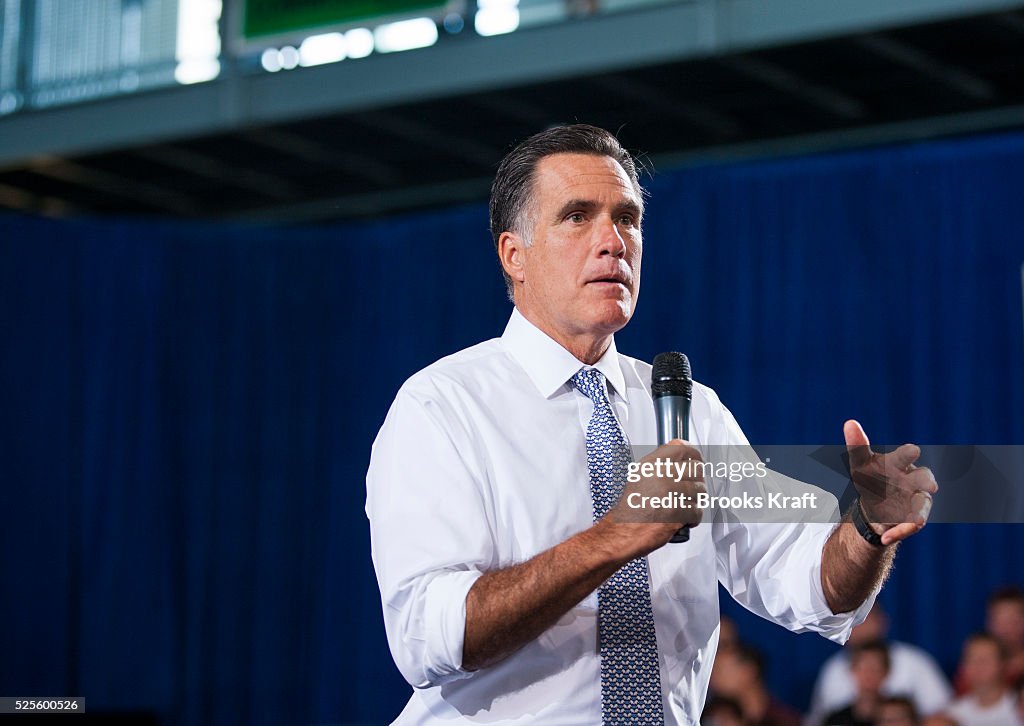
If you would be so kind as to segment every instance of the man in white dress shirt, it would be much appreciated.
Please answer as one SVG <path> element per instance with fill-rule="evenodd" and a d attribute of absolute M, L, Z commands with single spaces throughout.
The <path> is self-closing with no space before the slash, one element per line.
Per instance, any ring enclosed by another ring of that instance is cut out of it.
<path fill-rule="evenodd" d="M 698 723 L 718 642 L 718 582 L 747 608 L 796 632 L 812 631 L 841 642 L 868 610 L 891 564 L 895 544 L 924 526 L 935 482 L 929 470 L 912 466 L 919 452 L 909 444 L 885 456 L 872 454 L 860 424 L 847 422 L 845 433 L 856 475 L 888 487 L 889 496 L 864 500 L 857 524 L 753 523 L 703 513 L 693 506 L 636 511 L 626 505 L 628 494 L 729 492 L 730 481 L 647 477 L 626 485 L 621 498 L 605 515 L 596 518 L 588 426 L 608 403 L 627 442 L 656 442 L 648 364 L 618 353 L 613 336 L 632 316 L 640 286 L 644 200 L 634 161 L 611 134 L 592 126 L 552 128 L 521 143 L 502 161 L 492 191 L 490 226 L 515 308 L 503 335 L 446 357 L 416 374 L 402 386 L 375 441 L 367 478 L 367 512 L 390 652 L 415 692 L 395 723 L 581 724 Z M 661 704 L 657 716 L 611 717 L 609 692 L 635 685 L 628 674 L 615 684 L 602 669 L 603 585 L 639 564 L 645 583 L 639 589 L 652 620 Z M 647 460 L 700 461 L 702 447 L 747 444 L 739 425 L 711 389 L 694 382 L 689 441 L 662 445 Z M 574 375 L 582 369 L 602 381 L 597 400 L 582 393 Z M 694 526 L 687 544 L 667 544 L 683 524 Z"/>

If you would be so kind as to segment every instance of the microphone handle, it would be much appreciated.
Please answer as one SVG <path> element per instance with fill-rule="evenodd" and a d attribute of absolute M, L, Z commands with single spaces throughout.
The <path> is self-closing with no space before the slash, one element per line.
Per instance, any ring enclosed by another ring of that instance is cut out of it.
<path fill-rule="evenodd" d="M 674 439 L 688 440 L 689 434 L 689 422 L 690 400 L 682 396 L 662 396 L 654 399 L 657 421 L 658 445 L 662 445 Z"/>
<path fill-rule="evenodd" d="M 689 440 L 689 427 L 690 399 L 682 396 L 662 396 L 654 399 L 657 423 L 658 444 L 662 445 L 674 439 Z M 683 543 L 689 540 L 689 526 L 684 526 L 677 531 L 669 541 L 673 543 Z"/>

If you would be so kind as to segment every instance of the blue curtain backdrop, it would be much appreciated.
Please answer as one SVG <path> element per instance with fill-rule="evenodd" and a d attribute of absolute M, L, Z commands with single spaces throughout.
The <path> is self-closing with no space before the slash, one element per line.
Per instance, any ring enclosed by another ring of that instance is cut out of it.
<path fill-rule="evenodd" d="M 0 502 L 4 516 L 0 532 L 0 695 L 85 695 L 91 710 L 142 709 L 160 713 L 165 724 L 385 723 L 399 711 L 409 690 L 390 663 L 362 512 L 369 445 L 403 379 L 440 356 L 501 332 L 509 311 L 488 236 L 485 206 L 478 205 L 380 222 L 300 230 L 125 221 L 59 221 L 0 216 Z M 620 350 L 648 359 L 665 348 L 687 351 L 698 379 L 716 388 L 755 443 L 841 443 L 843 419 L 856 416 L 879 443 L 1024 443 L 1024 366 L 1021 277 L 1024 258 L 1024 135 L 1007 135 L 663 173 L 655 177 L 645 232 L 643 291 L 636 319 L 619 337 Z M 1018 525 L 936 525 L 905 545 L 884 596 L 898 637 L 926 646 L 952 669 L 963 635 L 982 626 L 984 597 L 994 586 L 1021 581 L 1024 528 Z M 802 707 L 817 665 L 835 646 L 743 618 L 740 633 L 768 651 L 771 683 L 784 698 Z"/>

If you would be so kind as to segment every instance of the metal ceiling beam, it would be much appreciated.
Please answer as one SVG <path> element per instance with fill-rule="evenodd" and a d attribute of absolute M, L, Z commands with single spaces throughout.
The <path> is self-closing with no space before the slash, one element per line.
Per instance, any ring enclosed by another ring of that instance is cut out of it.
<path fill-rule="evenodd" d="M 286 199 L 297 194 L 299 190 L 293 185 L 273 175 L 234 162 L 230 162 L 178 146 L 164 145 L 133 150 L 134 155 L 166 166 L 209 178 L 234 187 L 255 192 L 269 198 Z"/>
<path fill-rule="evenodd" d="M 380 185 L 391 185 L 399 182 L 402 175 L 396 168 L 371 156 L 321 144 L 298 134 L 277 129 L 261 129 L 244 132 L 244 137 L 247 141 L 296 157 L 317 167 L 328 165 L 332 166 L 354 176 L 369 180 Z"/>
<path fill-rule="evenodd" d="M 530 128 L 531 132 L 545 127 L 556 122 L 545 110 L 520 98 L 510 98 L 507 94 L 493 93 L 475 94 L 467 99 L 471 104 L 481 108 L 513 119 Z"/>
<path fill-rule="evenodd" d="M 154 184 L 128 179 L 113 173 L 55 157 L 42 157 L 33 161 L 26 170 L 34 174 L 51 178 L 80 187 L 86 192 L 97 191 L 138 202 L 174 213 L 189 216 L 197 214 L 200 208 L 192 199 L 178 192 Z"/>
<path fill-rule="evenodd" d="M 463 136 L 452 135 L 423 123 L 394 113 L 380 112 L 371 112 L 353 115 L 347 120 L 375 129 L 381 130 L 396 137 L 426 148 L 432 148 L 448 155 L 456 156 L 473 164 L 489 167 L 500 160 L 501 152 Z"/>
<path fill-rule="evenodd" d="M 799 98 L 838 117 L 853 121 L 863 119 L 866 115 L 866 109 L 860 101 L 828 87 L 802 78 L 796 74 L 774 63 L 750 56 L 740 55 L 724 57 L 719 61 L 722 65 L 773 88 Z"/>
<path fill-rule="evenodd" d="M 23 189 L 5 184 L 0 184 L 0 207 L 29 211 L 36 209 L 38 205 L 39 198 Z"/>
<path fill-rule="evenodd" d="M 1004 13 L 995 16 L 996 21 L 1005 27 L 1009 28 L 1017 32 L 1024 34 L 1024 17 L 1015 13 Z"/>
<path fill-rule="evenodd" d="M 588 79 L 591 84 L 599 86 L 607 93 L 635 100 L 675 118 L 710 135 L 718 141 L 725 141 L 738 135 L 742 129 L 739 121 L 730 115 L 716 110 L 706 104 L 682 100 L 673 97 L 634 78 L 627 78 L 619 74 L 608 74 Z"/>
<path fill-rule="evenodd" d="M 936 59 L 924 51 L 881 34 L 871 34 L 857 38 L 857 44 L 878 56 L 911 69 L 940 83 L 970 98 L 987 101 L 994 99 L 996 92 L 993 84 L 953 64 Z"/>
<path fill-rule="evenodd" d="M 0 184 L 0 208 L 16 209 L 23 212 L 39 214 L 45 216 L 64 216 L 81 213 L 83 211 L 65 200 L 50 196 L 39 196 L 11 186 Z"/>
<path fill-rule="evenodd" d="M 387 190 L 371 193 L 346 195 L 283 205 L 261 207 L 227 215 L 224 219 L 261 223 L 306 223 L 344 218 L 377 216 L 413 207 L 426 207 L 472 200 L 486 199 L 493 177 L 488 176 L 429 185 Z"/>
<path fill-rule="evenodd" d="M 458 36 L 430 48 L 277 73 L 231 74 L 214 82 L 130 94 L 106 100 L 16 114 L 0 119 L 0 169 L 14 167 L 39 154 L 73 155 L 154 143 L 437 98 L 677 61 L 697 57 L 749 51 L 774 45 L 1024 7 L 1022 0 L 733 0 L 700 1 L 590 17 L 489 38 Z"/>

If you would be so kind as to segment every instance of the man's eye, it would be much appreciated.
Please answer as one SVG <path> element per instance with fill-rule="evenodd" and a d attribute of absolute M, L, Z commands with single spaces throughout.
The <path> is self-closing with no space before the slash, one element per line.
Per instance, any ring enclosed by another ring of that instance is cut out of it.
<path fill-rule="evenodd" d="M 584 215 L 579 212 L 569 214 L 567 218 L 570 222 L 577 223 L 582 223 L 584 220 Z"/>

